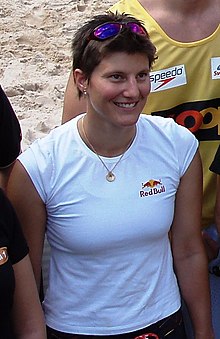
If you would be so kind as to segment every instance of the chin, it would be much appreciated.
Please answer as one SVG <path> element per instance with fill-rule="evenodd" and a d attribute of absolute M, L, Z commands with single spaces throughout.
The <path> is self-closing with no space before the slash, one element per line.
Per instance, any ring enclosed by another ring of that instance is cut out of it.
<path fill-rule="evenodd" d="M 134 126 L 137 122 L 139 118 L 140 115 L 138 113 L 138 116 L 136 116 L 131 118 L 131 117 L 127 119 L 125 119 L 121 121 L 121 125 L 125 127 L 129 127 Z"/>

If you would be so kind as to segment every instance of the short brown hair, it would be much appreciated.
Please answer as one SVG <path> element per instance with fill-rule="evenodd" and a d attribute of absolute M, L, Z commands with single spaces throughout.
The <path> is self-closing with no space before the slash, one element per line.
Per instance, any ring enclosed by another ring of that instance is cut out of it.
<path fill-rule="evenodd" d="M 117 35 L 102 41 L 90 39 L 90 37 L 95 28 L 102 24 L 112 22 L 127 23 L 133 22 L 138 24 L 143 27 L 143 23 L 132 16 L 125 14 L 115 14 L 110 12 L 109 14 L 95 16 L 78 30 L 75 35 L 72 42 L 72 46 L 73 64 L 72 63 L 73 70 L 78 68 L 82 70 L 88 80 L 89 80 L 93 71 L 107 54 L 118 52 L 125 52 L 129 54 L 140 53 L 146 54 L 149 60 L 149 66 L 151 67 L 156 58 L 156 49 L 151 41 L 147 32 L 146 35 L 140 35 L 133 32 L 125 25 Z M 79 97 L 83 94 L 79 91 Z"/>

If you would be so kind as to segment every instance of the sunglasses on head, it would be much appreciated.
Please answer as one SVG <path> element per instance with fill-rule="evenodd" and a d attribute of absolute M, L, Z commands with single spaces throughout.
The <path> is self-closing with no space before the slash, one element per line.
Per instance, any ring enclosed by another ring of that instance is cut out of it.
<path fill-rule="evenodd" d="M 129 22 L 125 23 L 121 22 L 109 22 L 102 24 L 95 28 L 88 38 L 88 40 L 97 40 L 101 41 L 115 36 L 118 35 L 122 28 L 127 27 L 134 33 L 138 35 L 146 36 L 148 34 L 147 33 L 144 27 L 139 24 L 135 22 Z"/>

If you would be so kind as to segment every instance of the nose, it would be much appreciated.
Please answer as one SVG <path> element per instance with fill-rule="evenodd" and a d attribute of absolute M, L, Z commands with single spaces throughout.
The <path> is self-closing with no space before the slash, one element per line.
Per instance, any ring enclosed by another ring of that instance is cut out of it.
<path fill-rule="evenodd" d="M 124 97 L 131 98 L 139 98 L 140 94 L 140 91 L 138 83 L 136 78 L 134 76 L 126 81 L 125 86 L 123 92 Z"/>

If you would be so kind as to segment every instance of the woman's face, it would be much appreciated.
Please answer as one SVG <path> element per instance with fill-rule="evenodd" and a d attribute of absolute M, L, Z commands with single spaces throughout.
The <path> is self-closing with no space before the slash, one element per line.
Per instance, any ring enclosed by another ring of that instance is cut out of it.
<path fill-rule="evenodd" d="M 149 61 L 147 56 L 141 53 L 129 54 L 122 52 L 118 52 L 107 55 L 94 70 L 92 74 L 87 88 L 88 100 L 88 112 L 93 119 L 103 120 L 116 126 L 131 126 L 137 122 L 139 116 L 145 105 L 147 97 L 150 91 L 149 65 Z"/>

